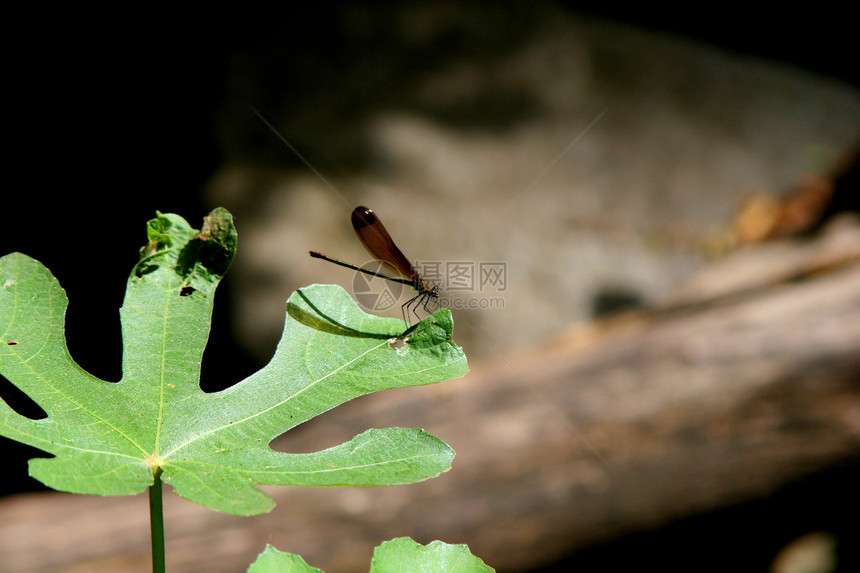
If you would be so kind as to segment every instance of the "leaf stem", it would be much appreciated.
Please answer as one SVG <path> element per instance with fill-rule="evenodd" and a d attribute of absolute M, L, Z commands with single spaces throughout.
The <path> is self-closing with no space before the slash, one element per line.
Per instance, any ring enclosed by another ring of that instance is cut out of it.
<path fill-rule="evenodd" d="M 154 482 L 149 488 L 149 498 L 151 529 L 152 563 L 153 573 L 165 573 L 166 569 L 165 558 L 165 545 L 164 532 L 162 482 L 160 478 L 162 471 L 159 467 L 154 473 Z"/>

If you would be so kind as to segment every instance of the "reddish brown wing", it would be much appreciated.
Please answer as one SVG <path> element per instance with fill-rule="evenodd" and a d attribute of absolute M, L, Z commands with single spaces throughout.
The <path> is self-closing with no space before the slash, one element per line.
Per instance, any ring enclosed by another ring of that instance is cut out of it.
<path fill-rule="evenodd" d="M 360 206 L 353 210 L 351 218 L 352 224 L 360 240 L 370 254 L 376 259 L 401 275 L 411 280 L 419 277 L 412 265 L 395 244 L 380 220 L 376 216 L 370 208 Z"/>

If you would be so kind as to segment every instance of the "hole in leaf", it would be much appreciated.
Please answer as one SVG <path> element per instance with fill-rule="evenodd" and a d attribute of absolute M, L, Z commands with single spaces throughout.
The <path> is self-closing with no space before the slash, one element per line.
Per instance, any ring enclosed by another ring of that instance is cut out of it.
<path fill-rule="evenodd" d="M 30 419 L 37 420 L 47 418 L 47 413 L 34 401 L 30 397 L 0 374 L 0 398 L 13 410 L 17 413 Z"/>
<path fill-rule="evenodd" d="M 194 293 L 196 289 L 192 286 L 186 285 L 187 286 L 183 286 L 180 290 L 180 296 L 185 297 L 185 296 L 189 296 Z"/>
<path fill-rule="evenodd" d="M 283 453 L 298 454 L 314 453 L 338 446 L 350 440 L 366 428 L 357 428 L 354 422 L 343 421 L 332 418 L 327 420 L 325 416 L 319 416 L 283 433 L 271 440 L 268 445 L 272 450 Z M 338 408 L 346 408 L 346 405 L 342 405 Z"/>
<path fill-rule="evenodd" d="M 271 349 L 268 359 L 257 360 L 237 342 L 240 337 L 234 324 L 236 317 L 236 309 L 231 306 L 231 300 L 236 300 L 232 293 L 236 286 L 228 274 L 218 288 L 213 308 L 210 334 L 203 355 L 200 384 L 201 390 L 208 393 L 221 391 L 239 382 L 262 368 L 273 357 L 277 339 L 271 342 Z"/>
<path fill-rule="evenodd" d="M 49 488 L 28 475 L 27 468 L 27 460 L 38 457 L 42 458 L 51 457 L 37 448 L 0 436 L 0 449 L 3 453 L 4 466 L 5 470 L 0 494 L 4 496 L 16 493 L 44 491 Z"/>
<path fill-rule="evenodd" d="M 76 274 L 72 274 L 66 289 L 69 301 L 66 313 L 65 332 L 68 350 L 73 359 L 81 368 L 103 380 L 114 382 L 120 380 L 122 373 L 122 337 L 118 309 L 122 306 L 124 286 L 120 279 L 112 280 L 105 289 L 93 289 L 90 283 L 82 281 Z"/>

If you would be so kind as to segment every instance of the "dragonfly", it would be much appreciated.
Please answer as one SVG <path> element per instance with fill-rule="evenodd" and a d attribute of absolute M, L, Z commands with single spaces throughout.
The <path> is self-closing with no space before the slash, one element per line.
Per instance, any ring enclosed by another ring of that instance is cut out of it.
<path fill-rule="evenodd" d="M 418 308 L 422 308 L 429 313 L 428 303 L 439 298 L 440 292 L 436 286 L 430 286 L 420 275 L 395 243 L 380 220 L 372 210 L 364 206 L 358 206 L 353 211 L 351 217 L 352 225 L 359 239 L 371 256 L 401 276 L 391 276 L 337 259 L 325 255 L 315 251 L 309 251 L 311 257 L 318 258 L 350 269 L 398 283 L 410 286 L 418 293 L 400 307 L 405 321 L 411 324 L 409 317 L 409 310 L 419 319 Z"/>

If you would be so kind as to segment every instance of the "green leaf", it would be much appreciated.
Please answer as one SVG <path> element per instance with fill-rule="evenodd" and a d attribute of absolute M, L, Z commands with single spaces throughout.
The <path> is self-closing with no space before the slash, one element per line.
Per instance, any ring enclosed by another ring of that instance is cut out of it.
<path fill-rule="evenodd" d="M 434 541 L 425 546 L 407 537 L 403 537 L 384 542 L 375 549 L 371 564 L 370 573 L 492 573 L 496 571 L 470 552 L 468 546 L 447 544 L 440 541 Z M 298 555 L 282 552 L 269 545 L 248 569 L 248 573 L 324 573 L 319 569 L 311 567 Z"/>
<path fill-rule="evenodd" d="M 480 559 L 471 554 L 467 545 L 452 545 L 438 541 L 434 541 L 425 546 L 407 537 L 402 537 L 385 542 L 375 549 L 369 573 L 491 573 L 495 570 L 488 566 Z"/>
<path fill-rule="evenodd" d="M 30 474 L 50 487 L 67 492 L 107 495 L 135 495 L 151 485 L 157 469 L 180 496 L 223 512 L 246 515 L 269 511 L 275 503 L 255 485 L 354 486 L 405 484 L 433 477 L 449 469 L 453 451 L 442 441 L 418 429 L 391 428 L 370 430 L 339 446 L 309 455 L 274 452 L 268 445 L 278 435 L 352 398 L 385 389 L 428 384 L 463 376 L 468 370 L 464 354 L 452 341 L 451 313 L 444 309 L 417 325 L 402 342 L 398 337 L 405 327 L 403 321 L 364 314 L 341 287 L 314 284 L 290 296 L 283 336 L 269 365 L 221 393 L 204 393 L 199 386 L 201 360 L 209 332 L 214 292 L 236 250 L 236 235 L 229 212 L 219 208 L 208 216 L 199 232 L 177 215 L 159 213 L 147 226 L 147 243 L 129 279 L 121 313 L 123 342 L 122 381 L 106 383 L 81 369 L 70 357 L 64 337 L 65 292 L 42 264 L 17 252 L 0 258 L 0 373 L 28 395 L 48 414 L 37 421 L 19 415 L 0 400 L 0 434 L 46 451 L 55 457 L 30 459 Z"/>
<path fill-rule="evenodd" d="M 250 573 L 324 573 L 320 569 L 309 566 L 300 556 L 293 554 L 280 551 L 268 544 L 266 548 L 251 565 L 246 572 Z"/>

